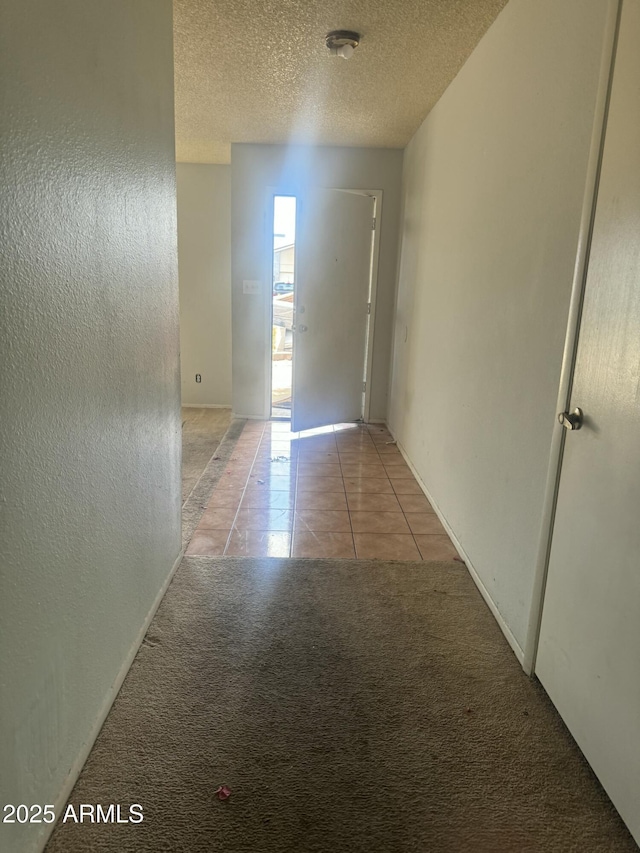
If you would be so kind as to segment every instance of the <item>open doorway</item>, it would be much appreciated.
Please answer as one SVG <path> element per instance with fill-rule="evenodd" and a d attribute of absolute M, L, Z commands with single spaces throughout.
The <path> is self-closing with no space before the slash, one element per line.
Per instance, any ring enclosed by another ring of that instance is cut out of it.
<path fill-rule="evenodd" d="M 271 388 L 268 400 L 271 418 L 289 421 L 296 432 L 331 424 L 369 420 L 378 258 L 382 191 L 316 187 L 309 189 L 303 199 L 270 191 L 268 201 L 273 224 L 270 240 L 270 369 Z"/>
<path fill-rule="evenodd" d="M 291 419 L 292 395 L 293 337 L 294 297 L 295 279 L 296 201 L 295 196 L 275 195 L 273 205 L 272 321 L 271 400 L 271 418 Z"/>

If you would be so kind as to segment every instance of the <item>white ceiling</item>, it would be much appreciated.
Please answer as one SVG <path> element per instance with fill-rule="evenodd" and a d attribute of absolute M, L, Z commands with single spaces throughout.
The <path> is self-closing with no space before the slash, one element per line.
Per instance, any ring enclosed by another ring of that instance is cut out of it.
<path fill-rule="evenodd" d="M 291 142 L 355 146 L 404 147 L 508 0 L 305 0 L 174 0 L 176 123 L 177 160 L 182 162 L 229 163 L 231 142 L 276 143 Z M 361 43 L 350 61 L 331 56 L 323 42 L 327 31 L 346 28 L 362 33 Z"/>

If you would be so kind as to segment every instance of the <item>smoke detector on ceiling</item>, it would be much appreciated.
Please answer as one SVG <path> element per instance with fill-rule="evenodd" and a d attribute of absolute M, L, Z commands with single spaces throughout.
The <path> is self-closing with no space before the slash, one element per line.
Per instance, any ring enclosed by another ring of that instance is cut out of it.
<path fill-rule="evenodd" d="M 353 31 L 337 30 L 326 34 L 325 42 L 332 55 L 338 56 L 344 59 L 350 59 L 355 49 L 359 44 L 361 37 L 359 33 Z"/>

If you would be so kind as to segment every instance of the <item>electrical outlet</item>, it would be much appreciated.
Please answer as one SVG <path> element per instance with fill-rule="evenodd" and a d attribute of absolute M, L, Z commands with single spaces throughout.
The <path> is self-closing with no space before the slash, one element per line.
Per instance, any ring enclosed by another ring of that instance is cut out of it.
<path fill-rule="evenodd" d="M 201 374 L 197 373 L 195 376 L 195 379 L 196 383 L 201 383 Z"/>

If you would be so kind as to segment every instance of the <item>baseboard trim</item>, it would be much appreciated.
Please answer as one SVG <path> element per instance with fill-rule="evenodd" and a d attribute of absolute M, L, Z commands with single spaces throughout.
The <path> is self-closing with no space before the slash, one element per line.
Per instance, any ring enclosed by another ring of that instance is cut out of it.
<path fill-rule="evenodd" d="M 519 662 L 524 668 L 524 651 L 514 636 L 461 544 L 456 535 L 411 461 L 406 450 L 397 440 L 393 431 L 389 428 L 396 441 L 397 446 L 423 492 L 429 501 L 460 555 L 463 559 L 468 571 Z"/>
<path fill-rule="evenodd" d="M 42 853 L 60 818 L 64 813 L 65 807 L 79 776 L 122 685 L 161 602 L 184 556 L 184 548 L 182 548 L 169 573 L 156 596 L 134 641 L 126 657 L 123 662 L 116 678 L 108 691 L 101 708 L 88 737 L 71 767 L 59 794 L 54 801 L 54 810 L 57 817 L 56 821 L 51 825 L 43 826 L 44 832 L 41 838 L 37 840 L 34 850 L 38 853 Z"/>
<path fill-rule="evenodd" d="M 219 409 L 231 409 L 231 404 L 215 404 L 193 403 L 181 403 L 181 408 L 196 408 Z"/>
<path fill-rule="evenodd" d="M 512 633 L 510 629 L 478 574 L 475 568 L 462 548 L 449 526 L 442 522 L 464 559 L 468 570 L 470 574 L 506 639 L 519 662 L 524 669 L 524 651 Z"/>

